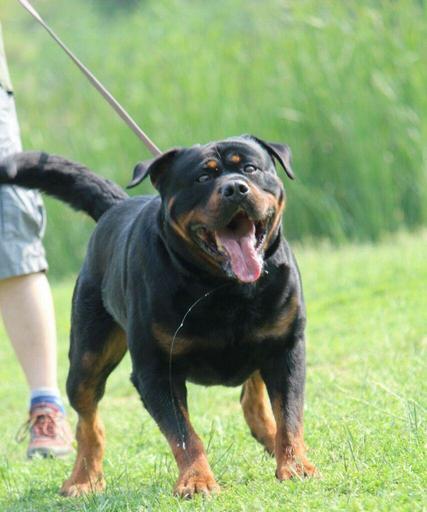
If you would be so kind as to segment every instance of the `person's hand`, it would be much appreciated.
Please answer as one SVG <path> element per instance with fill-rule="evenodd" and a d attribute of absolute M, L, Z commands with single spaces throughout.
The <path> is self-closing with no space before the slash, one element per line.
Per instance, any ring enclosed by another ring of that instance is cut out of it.
<path fill-rule="evenodd" d="M 11 155 L 1 160 L 0 161 L 0 182 L 6 182 L 15 177 L 17 173 L 17 167 L 16 162 L 15 155 Z"/>

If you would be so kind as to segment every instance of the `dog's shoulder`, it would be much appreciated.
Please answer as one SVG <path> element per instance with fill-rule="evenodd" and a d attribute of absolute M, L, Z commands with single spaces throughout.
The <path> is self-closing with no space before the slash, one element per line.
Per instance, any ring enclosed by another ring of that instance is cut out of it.
<path fill-rule="evenodd" d="M 155 220 L 161 204 L 159 196 L 137 196 L 123 201 L 115 205 L 104 213 L 98 222 L 91 236 L 86 257 L 86 261 L 92 269 L 94 274 L 101 274 L 107 271 L 113 264 L 122 268 L 126 267 L 125 259 L 130 250 L 139 251 L 141 245 L 150 245 L 147 239 L 150 230 L 155 229 L 156 224 Z"/>

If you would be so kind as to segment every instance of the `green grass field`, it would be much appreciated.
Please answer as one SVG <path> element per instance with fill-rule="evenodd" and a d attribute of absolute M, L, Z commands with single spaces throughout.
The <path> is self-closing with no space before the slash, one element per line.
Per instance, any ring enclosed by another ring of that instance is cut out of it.
<path fill-rule="evenodd" d="M 253 133 L 263 138 L 290 143 L 297 180 L 289 185 L 288 237 L 299 241 L 314 237 L 331 239 L 335 242 L 377 240 L 384 234 L 427 224 L 427 44 L 427 6 L 422 0 L 355 0 L 320 2 L 316 0 L 218 0 L 210 3 L 205 0 L 33 0 L 42 14 L 63 39 L 111 90 L 161 148 L 200 143 L 243 133 Z M 0 11 L 25 147 L 67 155 L 125 186 L 136 162 L 148 156 L 143 147 L 36 22 L 13 0 L 2 0 Z M 63 277 L 78 269 L 91 223 L 73 219 L 68 209 L 50 200 L 47 245 L 54 275 Z"/>
<path fill-rule="evenodd" d="M 320 2 L 313 0 L 122 0 L 34 0 L 34 4 L 64 40 L 111 90 L 162 149 L 247 133 L 291 144 L 297 181 L 285 183 L 289 198 L 285 227 L 300 262 L 308 307 L 308 367 L 305 420 L 306 440 L 322 478 L 278 484 L 274 477 L 274 463 L 250 436 L 239 406 L 239 389 L 189 387 L 189 400 L 193 424 L 207 446 L 210 463 L 223 490 L 219 497 L 182 502 L 171 495 L 177 472 L 169 447 L 143 408 L 129 380 L 130 364 L 128 356 L 110 379 L 100 408 L 107 429 L 106 476 L 108 488 L 104 494 L 75 500 L 61 498 L 56 494 L 73 461 L 25 461 L 25 445 L 14 442 L 16 432 L 26 418 L 27 391 L 24 379 L 0 324 L 0 511 L 165 511 L 177 510 L 248 511 L 427 511 L 426 411 L 427 407 L 427 262 L 427 149 L 427 4 L 420 0 L 359 0 Z M 149 155 L 50 39 L 15 0 L 2 0 L 0 12 L 25 148 L 55 152 L 81 162 L 125 186 L 135 163 Z M 63 389 L 68 366 L 67 360 L 70 300 L 74 275 L 81 263 L 93 223 L 54 200 L 47 199 L 49 225 L 46 236 L 58 320 L 60 385 Z M 152 191 L 147 183 L 136 192 Z"/>
<path fill-rule="evenodd" d="M 239 405 L 239 389 L 190 387 L 189 398 L 193 423 L 207 445 L 209 459 L 222 488 L 221 496 L 207 500 L 181 501 L 172 497 L 171 492 L 177 473 L 169 448 L 141 404 L 128 378 L 130 369 L 128 357 L 110 378 L 101 408 L 107 431 L 107 447 L 105 469 L 108 488 L 105 494 L 76 500 L 60 498 L 56 493 L 64 477 L 68 475 L 72 461 L 25 461 L 25 445 L 16 445 L 14 435 L 25 418 L 27 393 L 24 381 L 4 334 L 0 332 L 0 511 L 161 511 L 184 510 L 241 511 L 423 511 L 427 506 L 425 491 L 427 485 L 426 436 L 427 265 L 426 258 L 427 235 L 425 231 L 417 234 L 396 236 L 378 245 L 347 245 L 339 249 L 325 245 L 309 248 L 295 247 L 302 272 L 308 309 L 308 369 L 305 424 L 311 459 L 318 465 L 323 478 L 279 484 L 274 477 L 274 463 L 252 439 L 244 422 Z M 58 319 L 61 387 L 66 376 L 71 280 L 53 285 Z"/>

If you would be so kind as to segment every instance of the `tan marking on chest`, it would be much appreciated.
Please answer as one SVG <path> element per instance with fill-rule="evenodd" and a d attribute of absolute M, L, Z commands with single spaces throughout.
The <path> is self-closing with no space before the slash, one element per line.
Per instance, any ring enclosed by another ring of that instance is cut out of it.
<path fill-rule="evenodd" d="M 278 316 L 270 325 L 266 325 L 255 331 L 255 338 L 259 340 L 267 338 L 276 338 L 284 335 L 289 329 L 296 317 L 298 312 L 299 302 L 297 296 L 298 295 L 294 295 L 285 310 L 281 312 Z"/>
<path fill-rule="evenodd" d="M 199 346 L 203 344 L 203 340 L 194 338 L 188 338 L 177 335 L 174 340 L 174 333 L 169 332 L 159 324 L 153 322 L 152 328 L 152 332 L 158 344 L 163 351 L 174 356 L 186 354 L 192 350 L 195 345 Z"/>

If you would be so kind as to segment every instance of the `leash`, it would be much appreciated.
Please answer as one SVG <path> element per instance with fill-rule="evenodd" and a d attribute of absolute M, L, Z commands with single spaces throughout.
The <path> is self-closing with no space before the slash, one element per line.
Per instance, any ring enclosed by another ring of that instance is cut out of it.
<path fill-rule="evenodd" d="M 162 152 L 141 128 L 137 124 L 134 120 L 111 94 L 82 62 L 76 57 L 47 24 L 33 7 L 28 0 L 18 0 L 21 5 L 36 19 L 78 67 L 92 84 L 122 119 L 132 130 L 145 145 L 154 157 L 162 154 Z"/>

